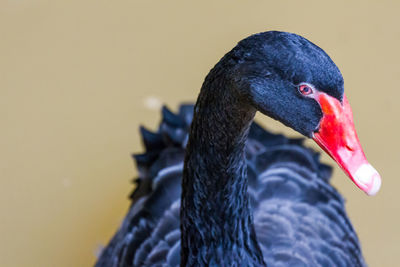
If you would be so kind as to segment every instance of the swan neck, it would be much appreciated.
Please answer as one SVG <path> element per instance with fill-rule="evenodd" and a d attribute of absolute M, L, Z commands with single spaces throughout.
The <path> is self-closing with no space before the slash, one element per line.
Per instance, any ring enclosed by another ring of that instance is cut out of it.
<path fill-rule="evenodd" d="M 181 266 L 199 265 L 199 263 L 231 266 L 229 262 L 236 264 L 241 262 L 248 266 L 264 266 L 262 255 L 255 236 L 252 214 L 249 205 L 247 172 L 245 156 L 245 145 L 249 129 L 255 114 L 255 110 L 222 83 L 210 83 L 206 78 L 196 104 L 193 121 L 191 127 L 186 153 L 182 189 L 181 216 Z"/>

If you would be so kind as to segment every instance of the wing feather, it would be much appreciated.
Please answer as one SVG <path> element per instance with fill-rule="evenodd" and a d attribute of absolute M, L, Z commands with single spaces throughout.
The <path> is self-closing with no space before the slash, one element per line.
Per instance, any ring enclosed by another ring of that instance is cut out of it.
<path fill-rule="evenodd" d="M 357 236 L 346 214 L 343 197 L 330 185 L 331 168 L 319 162 L 319 154 L 303 146 L 303 139 L 289 139 L 283 136 L 270 133 L 254 122 L 250 130 L 246 150 L 249 184 L 248 192 L 253 210 L 255 231 L 266 262 L 274 266 L 365 266 Z M 142 127 L 141 132 L 146 153 L 134 156 L 140 173 L 139 178 L 135 180 L 136 188 L 131 196 L 132 204 L 120 228 L 100 256 L 96 266 L 179 266 L 180 258 L 180 241 L 179 214 L 183 161 L 188 132 L 193 115 L 193 105 L 181 105 L 178 115 L 163 107 L 163 119 L 157 132 L 153 133 Z"/>

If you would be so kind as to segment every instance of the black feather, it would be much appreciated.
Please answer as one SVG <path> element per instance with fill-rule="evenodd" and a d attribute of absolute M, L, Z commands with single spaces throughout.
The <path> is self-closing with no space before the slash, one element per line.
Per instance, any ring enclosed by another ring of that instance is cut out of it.
<path fill-rule="evenodd" d="M 266 262 L 278 266 L 364 266 L 358 239 L 344 210 L 344 201 L 338 193 L 328 182 L 332 168 L 319 162 L 318 154 L 300 144 L 297 139 L 291 139 L 265 131 L 259 124 L 253 123 L 250 129 L 247 145 L 246 144 L 250 203 L 254 211 L 255 230 Z M 165 149 L 157 158 L 136 157 L 148 163 L 147 172 L 152 174 L 147 178 L 136 179 L 137 186 L 132 195 L 132 206 L 120 229 L 101 254 L 96 266 L 180 266 L 180 234 L 179 227 L 180 183 L 184 150 L 181 144 L 164 143 Z M 193 106 L 186 105 L 179 117 L 192 117 Z M 185 129 L 187 134 L 189 120 L 180 129 Z M 176 168 L 169 172 L 167 171 L 172 165 Z"/>
<path fill-rule="evenodd" d="M 331 168 L 319 161 L 319 154 L 303 146 L 303 139 L 289 139 L 281 135 L 271 134 L 252 121 L 257 110 L 278 120 L 306 136 L 311 136 L 317 129 L 322 116 L 321 108 L 315 100 L 300 96 L 296 85 L 301 82 L 311 83 L 322 91 L 342 101 L 343 91 L 343 79 L 337 67 L 324 51 L 301 36 L 280 32 L 267 32 L 251 36 L 242 41 L 221 59 L 206 77 L 195 107 L 182 104 L 177 115 L 163 106 L 162 119 L 157 134 L 140 128 L 146 153 L 134 156 L 140 173 L 132 197 L 132 204 L 121 226 L 101 255 L 96 266 L 237 266 L 308 266 L 365 266 L 357 236 L 346 214 L 343 199 L 330 182 Z"/>

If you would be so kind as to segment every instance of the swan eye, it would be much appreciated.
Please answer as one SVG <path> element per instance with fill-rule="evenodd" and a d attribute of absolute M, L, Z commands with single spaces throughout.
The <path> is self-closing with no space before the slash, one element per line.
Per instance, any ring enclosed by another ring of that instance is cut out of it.
<path fill-rule="evenodd" d="M 299 85 L 298 89 L 301 94 L 304 95 L 309 95 L 313 93 L 313 91 L 312 87 L 309 87 L 311 86 L 304 84 L 300 84 L 302 85 Z"/>

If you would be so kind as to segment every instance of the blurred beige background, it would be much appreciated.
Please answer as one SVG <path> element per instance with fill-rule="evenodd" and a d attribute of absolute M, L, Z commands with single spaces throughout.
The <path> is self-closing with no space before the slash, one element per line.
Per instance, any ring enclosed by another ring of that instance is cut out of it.
<path fill-rule="evenodd" d="M 400 155 L 399 139 L 400 63 L 400 2 L 333 1 L 329 4 L 322 1 L 205 1 L 196 4 L 182 1 L 88 1 L 0 0 L 0 232 L 0 266 L 91 266 L 95 261 L 95 253 L 102 244 L 106 244 L 119 225 L 129 205 L 127 197 L 133 188 L 130 181 L 137 173 L 129 154 L 142 151 L 138 130 L 140 124 L 155 128 L 160 118 L 159 106 L 164 102 L 174 110 L 181 101 L 194 101 L 204 77 L 212 66 L 241 39 L 253 33 L 275 29 L 301 34 L 323 48 L 339 66 L 345 78 L 346 93 L 352 106 L 360 139 L 369 160 L 381 173 L 383 180 L 382 191 L 375 197 L 366 197 L 336 166 L 333 181 L 346 198 L 348 211 L 361 240 L 365 256 L 370 266 L 397 266 L 400 249 L 399 179 L 398 174 Z M 258 116 L 259 120 L 271 130 L 297 136 L 294 132 L 269 119 Z M 323 160 L 334 163 L 325 155 Z"/>

